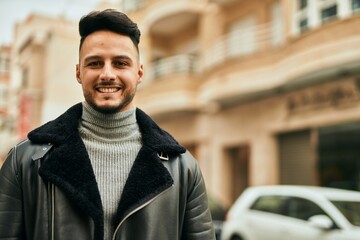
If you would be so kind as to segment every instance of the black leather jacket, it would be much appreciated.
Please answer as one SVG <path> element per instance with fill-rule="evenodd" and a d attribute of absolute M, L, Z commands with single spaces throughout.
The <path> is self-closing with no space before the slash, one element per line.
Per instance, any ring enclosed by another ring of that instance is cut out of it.
<path fill-rule="evenodd" d="M 78 123 L 82 113 L 82 104 L 77 104 L 55 120 L 48 123 L 29 133 L 28 139 L 18 144 L 12 149 L 0 171 L 0 239 L 39 240 L 47 239 L 86 240 L 94 239 L 103 240 L 103 212 L 100 197 L 95 178 L 87 152 L 78 132 Z M 208 207 L 206 192 L 200 170 L 195 159 L 167 133 L 161 129 L 141 110 L 137 109 L 136 114 L 142 136 L 143 146 L 139 152 L 125 186 L 114 222 L 116 229 L 113 239 L 130 240 L 210 240 L 215 239 L 211 217 Z"/>

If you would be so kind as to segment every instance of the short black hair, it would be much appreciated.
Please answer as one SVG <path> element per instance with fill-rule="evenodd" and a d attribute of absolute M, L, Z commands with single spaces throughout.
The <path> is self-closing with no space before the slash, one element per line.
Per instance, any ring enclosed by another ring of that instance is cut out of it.
<path fill-rule="evenodd" d="M 135 23 L 125 14 L 116 10 L 112 9 L 108 9 L 101 11 L 93 11 L 86 15 L 81 18 L 79 22 L 79 33 L 81 37 L 80 42 L 79 51 L 83 43 L 87 36 L 97 31 L 103 30 L 107 30 L 123 35 L 127 36 L 131 39 L 139 53 L 138 45 L 140 41 L 140 36 L 141 34 L 136 23 Z"/>

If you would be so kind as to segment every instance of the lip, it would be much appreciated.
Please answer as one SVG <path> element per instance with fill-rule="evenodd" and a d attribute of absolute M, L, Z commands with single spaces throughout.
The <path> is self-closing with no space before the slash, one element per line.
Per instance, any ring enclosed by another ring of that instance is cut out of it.
<path fill-rule="evenodd" d="M 104 93 L 114 93 L 120 90 L 122 88 L 116 87 L 112 87 L 109 86 L 105 87 L 98 87 L 95 89 L 99 92 Z"/>

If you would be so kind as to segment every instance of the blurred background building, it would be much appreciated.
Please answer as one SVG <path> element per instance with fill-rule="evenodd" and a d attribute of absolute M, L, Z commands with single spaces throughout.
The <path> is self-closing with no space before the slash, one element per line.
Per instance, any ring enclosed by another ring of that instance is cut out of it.
<path fill-rule="evenodd" d="M 164 128 L 178 139 L 198 159 L 210 194 L 228 207 L 247 186 L 273 184 L 298 184 L 326 186 L 360 190 L 360 68 L 360 0 L 121 0 L 116 3 L 101 2 L 97 8 L 113 7 L 126 12 L 139 26 L 142 32 L 140 47 L 141 57 L 145 70 L 145 78 L 138 90 L 137 105 L 148 113 Z M 12 144 L 25 137 L 29 130 L 56 117 L 74 103 L 82 100 L 81 89 L 75 79 L 75 65 L 78 60 L 78 43 L 77 22 L 33 14 L 16 26 L 14 42 L 10 48 L 1 48 L 0 59 L 0 114 L 1 139 Z M 3 158 L 9 149 L 9 144 L 0 144 Z"/>
<path fill-rule="evenodd" d="M 9 94 L 10 80 L 10 74 L 11 46 L 0 46 L 0 143 L 2 152 L 6 151 L 11 145 L 7 141 L 11 135 L 9 133 L 10 129 L 12 128 L 10 120 L 9 107 L 8 99 L 9 97 L 8 92 Z M 13 136 L 17 134 L 13 134 Z M 1 163 L 1 157 L 0 160 Z M 17 137 L 12 137 L 15 138 Z"/>

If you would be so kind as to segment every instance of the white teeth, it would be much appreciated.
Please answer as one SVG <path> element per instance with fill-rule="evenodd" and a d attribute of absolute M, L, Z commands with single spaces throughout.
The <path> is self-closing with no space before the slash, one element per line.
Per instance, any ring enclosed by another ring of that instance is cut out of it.
<path fill-rule="evenodd" d="M 117 88 L 98 88 L 98 91 L 105 93 L 112 93 L 117 91 L 119 89 Z"/>

